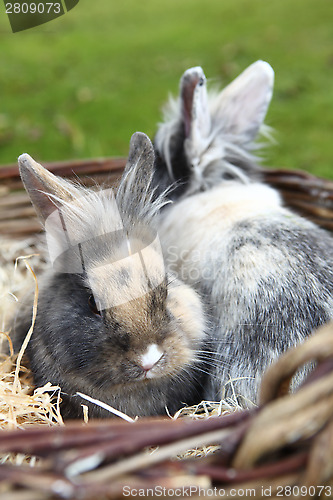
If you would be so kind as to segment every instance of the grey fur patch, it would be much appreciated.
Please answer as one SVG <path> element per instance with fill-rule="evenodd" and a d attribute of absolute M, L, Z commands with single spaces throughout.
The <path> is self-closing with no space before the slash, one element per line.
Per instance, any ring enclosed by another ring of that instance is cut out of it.
<path fill-rule="evenodd" d="M 216 206 L 214 223 L 212 223 L 212 213 L 198 195 L 176 203 L 164 213 L 161 228 L 161 236 L 173 251 L 167 258 L 182 278 L 196 288 L 205 303 L 211 330 L 211 338 L 207 346 L 214 353 L 210 380 L 207 386 L 205 398 L 214 400 L 238 394 L 244 407 L 256 401 L 259 384 L 263 372 L 281 353 L 301 342 L 318 327 L 333 319 L 333 241 L 330 235 L 310 222 L 280 207 L 277 197 L 276 209 L 266 210 L 263 202 L 262 212 L 249 217 L 247 204 L 239 215 L 239 219 L 231 223 L 223 205 L 224 191 L 221 187 L 220 195 L 215 191 Z M 257 189 L 251 183 L 240 192 Z M 210 196 L 207 191 L 205 201 Z M 196 251 L 200 257 L 195 256 Z"/>

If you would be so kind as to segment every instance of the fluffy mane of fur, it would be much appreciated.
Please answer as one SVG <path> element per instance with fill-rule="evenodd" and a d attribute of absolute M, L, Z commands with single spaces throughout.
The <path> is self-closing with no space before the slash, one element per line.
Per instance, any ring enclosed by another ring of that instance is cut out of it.
<path fill-rule="evenodd" d="M 159 210 L 166 202 L 164 196 L 158 196 L 152 202 L 146 203 L 155 196 L 153 191 L 148 183 L 139 198 L 135 200 L 135 196 L 130 197 L 132 180 L 135 175 L 129 170 L 122 180 L 116 193 L 111 189 L 103 189 L 99 186 L 93 191 L 76 184 L 68 183 L 68 189 L 71 195 L 71 201 L 65 201 L 54 195 L 49 195 L 52 200 L 58 208 L 45 221 L 46 236 L 51 263 L 61 272 L 70 273 L 74 272 L 85 275 L 90 270 L 107 263 L 120 261 L 133 253 L 140 252 L 147 246 L 153 245 L 157 253 L 162 255 L 154 228 L 154 220 Z M 160 274 L 164 273 L 164 265 L 162 259 L 159 265 L 161 269 Z"/>
<path fill-rule="evenodd" d="M 154 153 L 152 145 L 147 137 L 139 133 L 133 136 L 126 168 L 117 189 L 105 186 L 96 186 L 92 189 L 67 180 L 57 178 L 27 155 L 22 155 L 19 160 L 22 178 L 45 228 L 50 257 L 52 264 L 62 253 L 67 259 L 66 272 L 81 272 L 79 252 L 83 249 L 85 257 L 90 256 L 95 263 L 99 256 L 103 261 L 103 252 L 109 256 L 111 250 L 125 244 L 128 237 L 150 243 L 154 238 L 154 219 L 166 202 L 165 193 L 157 194 L 152 185 L 154 162 Z M 74 262 L 78 265 L 77 271 Z"/>
<path fill-rule="evenodd" d="M 131 177 L 135 178 L 133 173 L 129 171 L 126 176 L 120 184 L 118 189 L 106 188 L 97 185 L 94 190 L 86 188 L 80 184 L 67 182 L 67 189 L 71 197 L 71 201 L 65 201 L 54 194 L 46 193 L 55 205 L 55 211 L 45 220 L 45 227 L 46 231 L 50 230 L 52 223 L 57 220 L 61 222 L 61 228 L 65 225 L 71 240 L 77 242 L 124 229 L 128 234 L 139 225 L 153 226 L 155 218 L 163 206 L 168 203 L 164 194 L 155 197 L 155 190 L 148 185 L 140 198 L 136 200 L 131 193 Z M 61 213 L 60 220 L 57 215 L 58 209 Z"/>
<path fill-rule="evenodd" d="M 155 139 L 155 148 L 164 161 L 171 181 L 180 180 L 177 171 L 177 156 L 182 151 L 190 172 L 191 184 L 188 189 L 187 193 L 204 190 L 213 186 L 222 179 L 235 179 L 244 183 L 258 179 L 258 163 L 260 159 L 256 153 L 264 145 L 264 141 L 258 142 L 258 137 L 269 139 L 271 130 L 262 123 L 272 94 L 272 76 L 266 63 L 259 61 L 249 68 L 224 90 L 211 89 L 206 93 L 204 73 L 201 68 L 193 68 L 185 73 L 181 82 L 181 95 L 177 98 L 170 97 L 163 111 L 163 122 L 159 126 Z M 192 92 L 193 96 L 190 134 L 186 133 L 183 90 L 187 84 L 197 87 Z M 202 72 L 200 82 L 195 86 L 188 75 L 191 71 L 195 74 Z M 203 94 L 200 103 L 195 97 L 195 92 Z"/>

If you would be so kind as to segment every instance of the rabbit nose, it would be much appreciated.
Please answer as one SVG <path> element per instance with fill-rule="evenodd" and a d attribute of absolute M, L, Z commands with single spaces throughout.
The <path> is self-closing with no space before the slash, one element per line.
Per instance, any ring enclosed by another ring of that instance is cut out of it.
<path fill-rule="evenodd" d="M 152 367 L 156 365 L 163 355 L 163 351 L 155 344 L 151 344 L 143 355 L 141 355 L 139 359 L 140 361 L 140 367 L 145 371 L 149 371 Z"/>

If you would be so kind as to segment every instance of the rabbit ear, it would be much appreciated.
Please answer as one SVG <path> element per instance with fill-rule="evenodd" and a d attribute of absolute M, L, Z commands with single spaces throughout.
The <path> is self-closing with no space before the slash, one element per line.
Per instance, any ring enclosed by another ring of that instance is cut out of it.
<path fill-rule="evenodd" d="M 73 193 L 71 193 L 71 185 L 62 179 L 58 178 L 39 164 L 31 157 L 27 154 L 23 154 L 18 158 L 19 170 L 24 186 L 28 193 L 39 217 L 44 222 L 51 213 L 54 212 L 57 206 L 55 203 L 55 199 L 59 202 L 63 201 L 65 202 L 73 200 Z"/>
<path fill-rule="evenodd" d="M 128 212 L 133 214 L 143 212 L 152 199 L 153 195 L 152 181 L 154 170 L 154 162 L 155 158 L 153 146 L 148 136 L 141 132 L 137 132 L 131 137 L 128 159 L 117 193 L 117 199 Z"/>
<path fill-rule="evenodd" d="M 266 62 L 259 60 L 250 66 L 220 93 L 215 102 L 212 111 L 215 120 L 218 124 L 223 133 L 230 134 L 241 137 L 245 143 L 250 142 L 254 140 L 264 120 L 272 96 L 274 80 L 274 72 L 270 65 Z"/>
<path fill-rule="evenodd" d="M 130 171 L 135 172 L 135 176 L 144 182 L 149 181 L 153 174 L 154 160 L 154 151 L 153 146 L 148 136 L 141 132 L 136 132 L 131 137 L 128 157 L 125 169 L 125 174 Z"/>
<path fill-rule="evenodd" d="M 207 136 L 210 130 L 211 123 L 209 109 L 205 75 L 201 67 L 194 67 L 186 71 L 183 75 L 180 85 L 181 112 L 184 125 L 185 135 L 186 138 L 196 136 Z"/>

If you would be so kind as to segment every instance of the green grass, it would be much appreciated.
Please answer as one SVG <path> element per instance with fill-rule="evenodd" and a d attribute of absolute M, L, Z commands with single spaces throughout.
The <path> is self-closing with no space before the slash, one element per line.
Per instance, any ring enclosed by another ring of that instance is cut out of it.
<path fill-rule="evenodd" d="M 275 92 L 266 122 L 275 129 L 277 143 L 267 153 L 267 164 L 308 170 L 318 175 L 333 178 L 332 160 L 333 106 L 333 2 L 325 0 L 214 0 L 122 1 L 104 0 L 82 1 L 68 14 L 40 27 L 13 34 L 3 8 L 0 14 L 0 164 L 15 162 L 20 153 L 27 152 L 42 161 L 126 154 L 130 135 L 138 129 L 152 136 L 161 117 L 160 109 L 170 91 L 176 94 L 180 76 L 189 66 L 202 65 L 207 76 L 225 85 L 247 66 L 258 59 L 268 60 L 276 72 Z"/>

